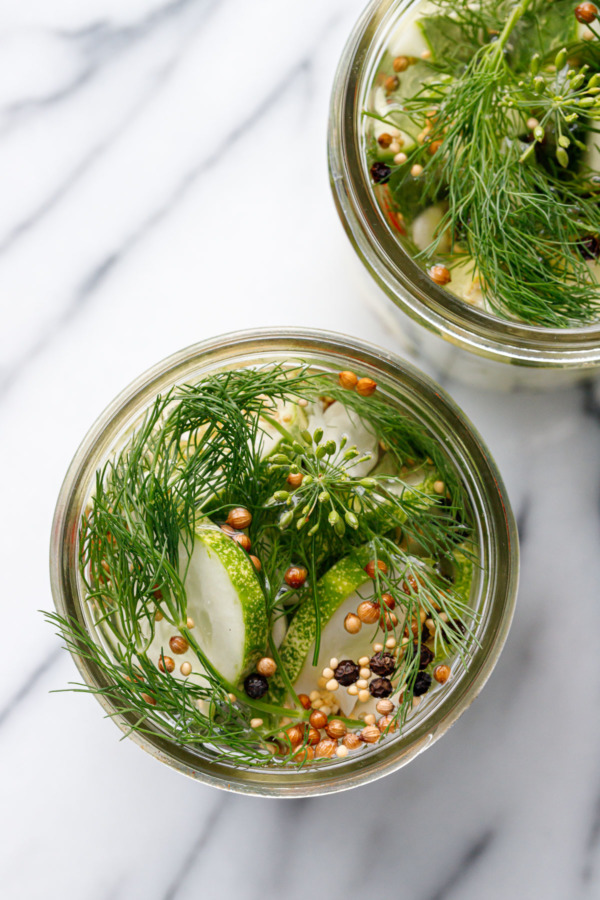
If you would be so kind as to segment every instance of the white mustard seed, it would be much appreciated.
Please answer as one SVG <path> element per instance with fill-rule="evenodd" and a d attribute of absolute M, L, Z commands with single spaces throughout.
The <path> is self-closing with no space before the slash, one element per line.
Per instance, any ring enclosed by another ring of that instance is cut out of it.
<path fill-rule="evenodd" d="M 391 637 L 386 640 L 385 644 L 388 649 L 392 649 L 396 647 L 397 643 L 396 639 L 393 637 Z"/>
<path fill-rule="evenodd" d="M 352 696 L 354 696 L 358 695 L 359 689 L 356 684 L 351 684 L 347 689 L 347 693 Z"/>
<path fill-rule="evenodd" d="M 393 160 L 394 164 L 399 165 L 403 164 L 408 160 L 407 154 L 401 151 L 394 156 Z"/>
<path fill-rule="evenodd" d="M 331 658 L 329 664 L 331 669 L 334 670 L 336 669 L 340 661 L 336 658 Z"/>
<path fill-rule="evenodd" d="M 364 718 L 365 723 L 369 725 L 375 724 L 376 718 L 374 714 L 366 714 Z"/>
<path fill-rule="evenodd" d="M 181 674 L 187 677 L 191 673 L 192 669 L 191 663 L 187 661 L 181 664 L 180 668 Z"/>
<path fill-rule="evenodd" d="M 367 702 L 370 700 L 371 696 L 368 690 L 359 690 L 358 696 L 358 700 L 363 703 Z"/>
<path fill-rule="evenodd" d="M 260 728 L 263 724 L 263 720 L 260 718 L 254 718 L 250 720 L 250 726 L 255 729 Z"/>
<path fill-rule="evenodd" d="M 362 656 L 358 661 L 358 665 L 361 667 L 366 667 L 369 665 L 370 661 L 369 657 L 365 656 Z"/>
<path fill-rule="evenodd" d="M 373 649 L 375 653 L 382 652 L 383 650 L 383 645 L 380 643 L 376 643 L 373 645 Z"/>
<path fill-rule="evenodd" d="M 367 667 L 362 667 L 359 672 L 361 680 L 362 679 L 367 679 L 369 678 L 371 674 L 371 670 Z"/>
<path fill-rule="evenodd" d="M 357 679 L 356 686 L 360 689 L 365 689 L 368 687 L 368 683 L 366 679 L 362 678 L 358 680 Z"/>
<path fill-rule="evenodd" d="M 335 678 L 331 678 L 327 683 L 326 686 L 326 690 L 332 692 L 337 691 L 339 686 L 339 684 Z"/>
<path fill-rule="evenodd" d="M 322 672 L 322 677 L 326 679 L 327 680 L 332 679 L 334 675 L 334 670 L 330 667 L 325 667 Z"/>
<path fill-rule="evenodd" d="M 312 702 L 313 701 L 320 699 L 320 695 L 319 691 L 315 690 L 314 690 L 309 694 L 309 698 Z"/>
<path fill-rule="evenodd" d="M 336 748 L 336 755 L 341 758 L 345 757 L 348 755 L 349 751 L 347 747 L 343 745 L 340 746 Z"/>

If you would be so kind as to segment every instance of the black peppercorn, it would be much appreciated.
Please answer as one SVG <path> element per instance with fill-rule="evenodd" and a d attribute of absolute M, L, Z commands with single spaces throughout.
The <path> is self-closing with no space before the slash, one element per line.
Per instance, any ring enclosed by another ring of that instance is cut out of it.
<path fill-rule="evenodd" d="M 340 685 L 344 686 L 348 686 L 356 682 L 359 677 L 359 666 L 351 660 L 341 660 L 338 664 L 334 671 L 334 676 Z"/>
<path fill-rule="evenodd" d="M 395 666 L 395 662 L 394 658 L 391 654 L 378 652 L 370 660 L 369 666 L 372 672 L 379 676 L 388 676 L 393 673 Z"/>
<path fill-rule="evenodd" d="M 421 644 L 420 655 L 419 654 L 419 648 L 417 643 L 415 641 L 414 648 L 414 656 L 419 656 L 419 669 L 425 669 L 430 664 L 434 657 L 433 651 L 429 648 Z"/>
<path fill-rule="evenodd" d="M 266 677 L 257 673 L 252 673 L 247 676 L 244 682 L 244 689 L 246 694 L 253 699 L 259 699 L 267 693 L 268 689 L 268 682 Z"/>
<path fill-rule="evenodd" d="M 413 691 L 413 696 L 420 696 L 426 693 L 430 688 L 432 681 L 431 676 L 425 672 L 419 672 L 415 680 Z"/>
<path fill-rule="evenodd" d="M 423 624 L 421 634 L 421 643 L 425 643 L 430 640 L 432 636 L 426 624 Z"/>
<path fill-rule="evenodd" d="M 372 179 L 375 183 L 384 184 L 389 180 L 391 173 L 390 167 L 384 163 L 380 162 L 376 162 L 371 167 L 370 171 Z"/>
<path fill-rule="evenodd" d="M 387 697 L 392 693 L 393 687 L 391 681 L 387 678 L 376 678 L 369 685 L 369 691 L 374 698 L 381 698 Z"/>
<path fill-rule="evenodd" d="M 582 239 L 577 245 L 582 257 L 585 259 L 597 259 L 600 255 L 600 241 L 598 237 L 592 235 Z"/>

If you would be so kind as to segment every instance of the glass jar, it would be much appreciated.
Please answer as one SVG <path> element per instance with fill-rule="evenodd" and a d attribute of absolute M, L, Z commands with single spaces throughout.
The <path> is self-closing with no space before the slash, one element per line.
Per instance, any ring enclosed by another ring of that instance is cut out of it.
<path fill-rule="evenodd" d="M 537 327 L 503 319 L 467 304 L 434 283 L 400 244 L 375 198 L 368 169 L 362 119 L 378 64 L 391 32 L 406 18 L 414 16 L 424 0 L 372 0 L 361 15 L 344 49 L 334 82 L 329 124 L 328 147 L 330 178 L 335 201 L 343 224 L 356 252 L 378 287 L 371 282 L 371 300 L 409 353 L 431 361 L 440 376 L 451 376 L 475 385 L 507 389 L 520 385 L 535 388 L 555 388 L 597 374 L 600 370 L 600 325 L 567 329 Z"/>
<path fill-rule="evenodd" d="M 473 582 L 472 603 L 481 616 L 476 632 L 478 644 L 470 648 L 468 672 L 458 660 L 453 667 L 453 678 L 441 689 L 428 693 L 400 733 L 347 757 L 296 770 L 239 768 L 209 749 L 180 747 L 170 742 L 157 726 L 147 734 L 131 733 L 131 738 L 153 756 L 188 776 L 222 788 L 266 796 L 307 796 L 337 791 L 370 781 L 401 767 L 436 741 L 471 703 L 491 673 L 506 638 L 513 614 L 518 578 L 518 539 L 514 520 L 499 473 L 479 435 L 449 397 L 423 374 L 385 351 L 341 335 L 307 330 L 280 329 L 234 333 L 192 346 L 164 360 L 125 389 L 101 415 L 76 452 L 59 495 L 51 538 L 51 583 L 56 608 L 62 617 L 72 617 L 89 633 L 94 633 L 78 567 L 80 521 L 97 472 L 124 442 L 159 393 L 164 395 L 173 385 L 198 381 L 214 371 L 299 359 L 308 362 L 314 370 L 335 372 L 355 368 L 378 383 L 378 394 L 407 413 L 439 440 L 464 481 L 472 508 L 481 561 Z M 92 689 L 106 687 L 106 675 L 82 654 L 72 653 L 83 679 Z M 124 732 L 130 733 L 133 716 L 117 709 L 106 696 L 95 694 L 106 711 Z"/>

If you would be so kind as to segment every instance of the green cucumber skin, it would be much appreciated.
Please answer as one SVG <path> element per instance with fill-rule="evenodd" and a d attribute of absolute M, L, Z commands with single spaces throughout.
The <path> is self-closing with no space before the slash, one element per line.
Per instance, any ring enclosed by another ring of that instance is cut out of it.
<path fill-rule="evenodd" d="M 361 547 L 354 556 L 344 558 L 330 568 L 319 580 L 317 584 L 321 623 L 323 629 L 342 602 L 362 585 L 370 580 L 364 568 L 370 558 L 369 549 Z M 293 619 L 286 636 L 279 650 L 281 661 L 286 670 L 292 684 L 297 680 L 316 635 L 316 616 L 312 598 L 308 596 Z M 280 675 L 277 671 L 270 682 L 270 693 L 274 701 L 281 702 L 287 693 L 286 687 Z"/>
<path fill-rule="evenodd" d="M 239 545 L 220 530 L 213 527 L 207 528 L 197 529 L 197 539 L 202 541 L 209 551 L 215 553 L 225 568 L 233 586 L 241 601 L 246 633 L 245 637 L 244 658 L 248 661 L 246 669 L 241 673 L 240 678 L 248 673 L 257 659 L 263 655 L 267 644 L 269 627 L 264 595 L 254 566 L 245 552 Z"/>

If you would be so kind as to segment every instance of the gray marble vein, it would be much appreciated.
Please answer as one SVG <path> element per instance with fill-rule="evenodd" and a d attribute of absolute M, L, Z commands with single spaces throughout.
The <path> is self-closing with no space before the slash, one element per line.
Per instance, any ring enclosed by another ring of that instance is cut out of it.
<path fill-rule="evenodd" d="M 23 682 L 19 685 L 10 699 L 0 709 L 0 728 L 4 725 L 12 715 L 24 702 L 30 698 L 30 695 L 38 690 L 40 682 L 64 655 L 64 651 L 62 647 L 54 647 L 52 651 L 43 659 L 34 668 Z"/>
<path fill-rule="evenodd" d="M 490 828 L 483 831 L 477 838 L 472 841 L 455 865 L 451 869 L 441 885 L 431 893 L 426 895 L 426 900 L 449 900 L 453 897 L 460 896 L 460 890 L 468 880 L 474 867 L 478 865 L 487 852 L 496 836 L 495 830 Z"/>
<path fill-rule="evenodd" d="M 116 267 L 120 264 L 170 215 L 194 187 L 202 176 L 209 173 L 216 167 L 227 163 L 230 154 L 251 135 L 254 128 L 279 104 L 285 102 L 287 92 L 301 79 L 307 78 L 310 72 L 311 57 L 336 23 L 338 17 L 332 17 L 318 35 L 309 53 L 291 67 L 273 86 L 267 95 L 226 133 L 214 148 L 182 176 L 169 195 L 119 246 L 113 250 L 88 273 L 77 289 L 74 295 L 53 322 L 12 366 L 5 369 L 0 378 L 0 398 L 34 359 L 44 351 L 62 329 L 81 313 Z"/>
<path fill-rule="evenodd" d="M 232 803 L 230 796 L 223 795 L 217 799 L 212 811 L 203 822 L 199 832 L 185 856 L 173 879 L 162 896 L 162 900 L 175 900 L 180 895 L 199 860 L 200 856 L 206 852 L 215 836 L 216 829 L 220 827 L 221 821 L 225 814 L 231 810 Z"/>

